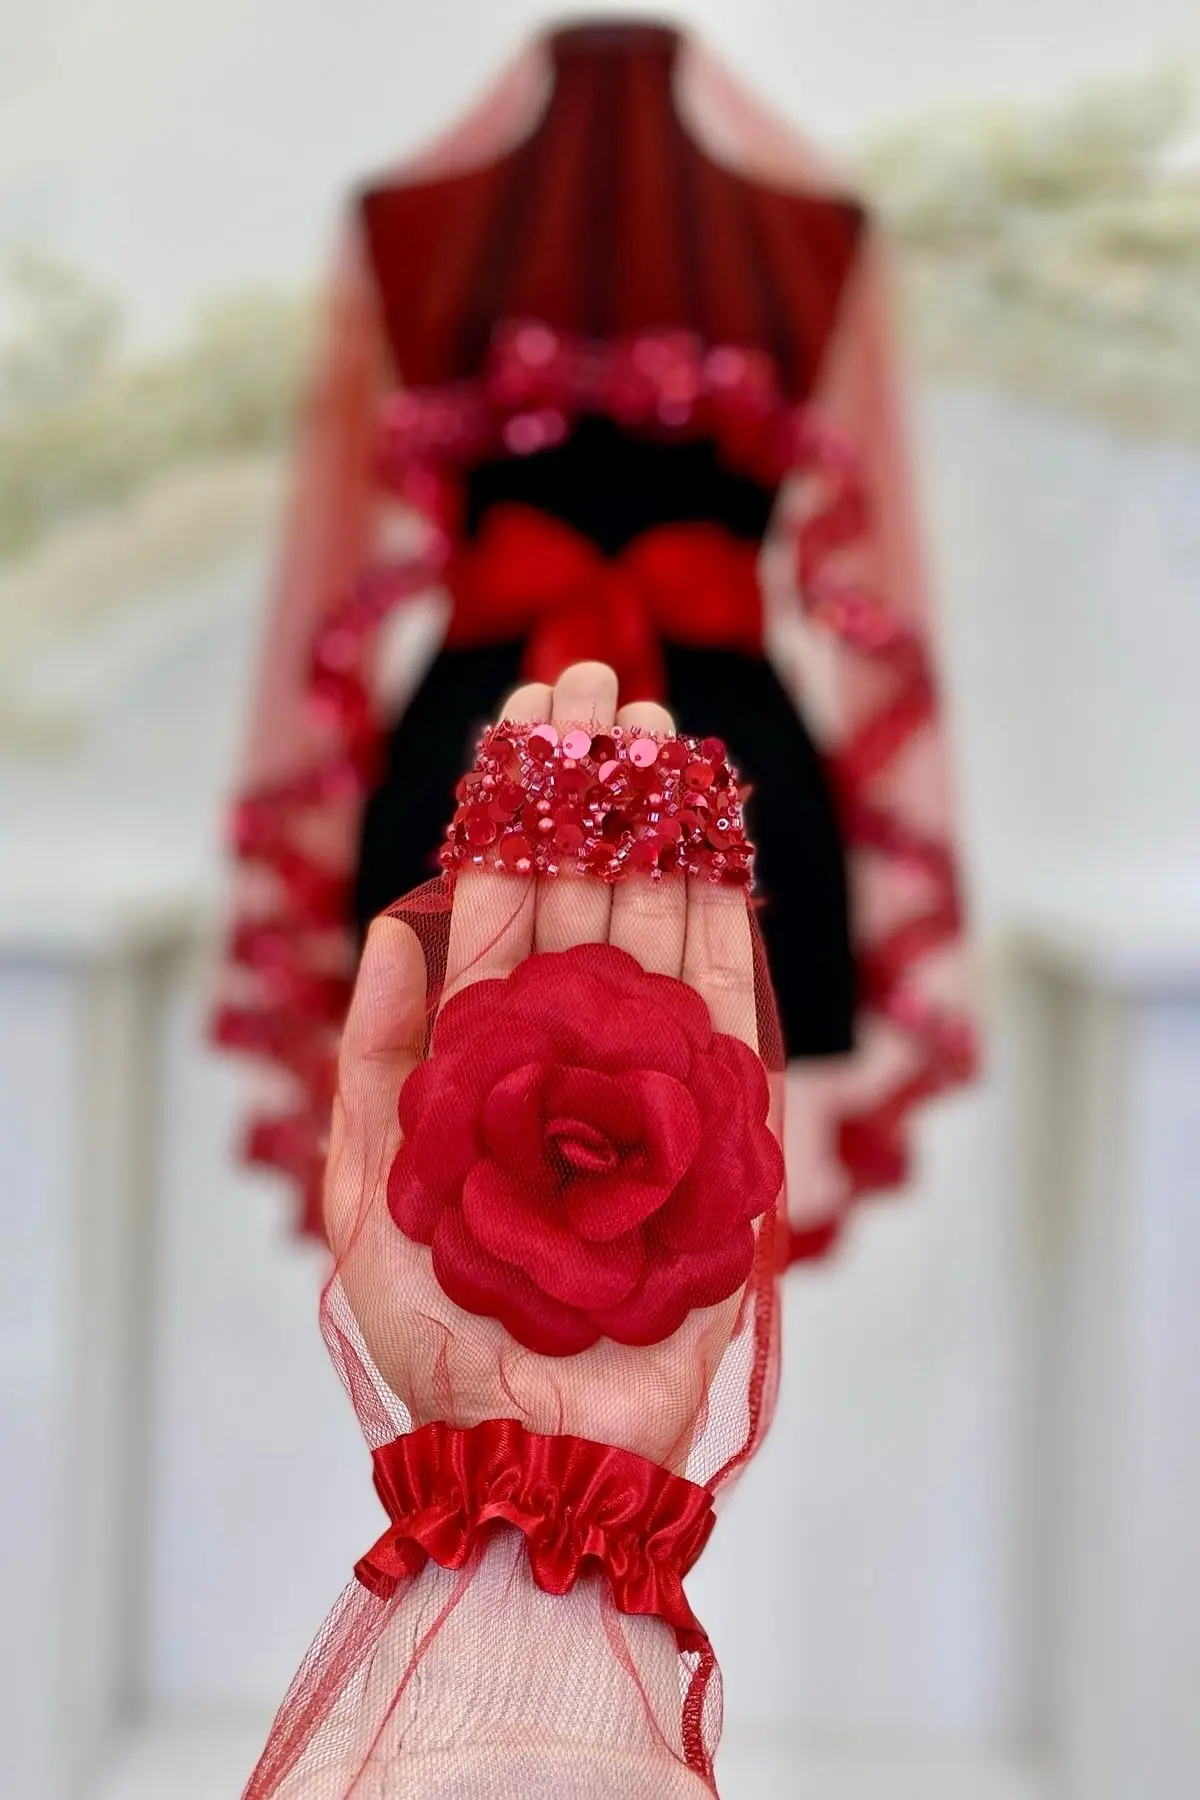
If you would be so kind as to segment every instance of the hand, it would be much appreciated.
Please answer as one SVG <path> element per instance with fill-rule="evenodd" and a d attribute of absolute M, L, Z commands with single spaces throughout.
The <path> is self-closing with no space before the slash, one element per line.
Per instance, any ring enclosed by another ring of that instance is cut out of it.
<path fill-rule="evenodd" d="M 418 1426 L 435 1418 L 466 1427 L 488 1417 L 517 1417 L 536 1432 L 568 1432 L 627 1448 L 681 1471 L 712 1380 L 736 1325 L 741 1295 L 695 1313 L 665 1342 L 642 1349 L 604 1340 L 570 1358 L 547 1357 L 521 1347 L 496 1320 L 462 1312 L 439 1287 L 428 1248 L 410 1241 L 393 1223 L 386 1204 L 387 1175 L 399 1143 L 396 1096 L 420 1054 L 425 1031 L 427 976 L 421 944 L 408 924 L 385 915 L 371 927 L 343 1039 L 325 1197 L 327 1226 L 342 1287 L 376 1367 Z M 744 891 L 678 875 L 632 877 L 612 886 L 578 874 L 537 881 L 466 869 L 456 877 L 443 1003 L 472 981 L 505 976 L 530 954 L 605 941 L 631 953 L 645 969 L 684 980 L 705 999 L 715 1030 L 735 1035 L 757 1050 L 753 947 Z M 638 726 L 661 733 L 674 729 L 669 713 L 653 702 L 617 707 L 617 678 L 604 664 L 586 663 L 567 669 L 553 689 L 536 683 L 516 690 L 502 716 L 531 723 Z"/>

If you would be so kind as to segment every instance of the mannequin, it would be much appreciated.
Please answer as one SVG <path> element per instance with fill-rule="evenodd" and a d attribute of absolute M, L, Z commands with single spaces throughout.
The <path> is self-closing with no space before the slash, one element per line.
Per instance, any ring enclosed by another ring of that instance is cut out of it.
<path fill-rule="evenodd" d="M 706 342 L 760 349 L 775 359 L 787 391 L 797 398 L 812 390 L 866 223 L 861 203 L 836 193 L 796 193 L 748 179 L 710 156 L 680 115 L 676 88 L 686 42 L 677 30 L 648 22 L 578 24 L 550 33 L 544 45 L 550 87 L 534 129 L 486 165 L 440 177 L 391 180 L 366 188 L 359 204 L 389 347 L 406 384 L 433 387 L 480 372 L 498 318 L 536 318 L 555 329 L 606 341 L 647 331 L 690 331 Z"/>
<path fill-rule="evenodd" d="M 788 194 L 751 183 L 716 163 L 689 133 L 677 110 L 673 82 L 683 40 L 675 29 L 649 23 L 593 23 L 559 29 L 548 40 L 552 84 L 534 131 L 492 164 L 442 180 L 379 184 L 363 193 L 360 213 L 391 355 L 406 383 L 436 387 L 480 372 L 497 318 L 532 316 L 559 330 L 607 342 L 646 331 L 687 331 L 708 342 L 732 341 L 770 353 L 797 398 L 811 389 L 864 222 L 853 200 Z M 791 1056 L 832 1056 L 852 1048 L 855 994 L 843 850 L 825 772 L 804 722 L 767 660 L 687 643 L 665 644 L 665 696 L 683 730 L 716 729 L 724 735 L 754 791 L 763 918 Z M 708 519 L 751 545 L 765 537 L 775 497 L 769 487 L 723 465 L 710 440 L 653 441 L 594 415 L 581 418 L 565 444 L 531 455 L 487 460 L 465 472 L 462 533 L 476 540 L 493 508 L 514 502 L 561 518 L 611 559 L 658 524 Z M 449 791 L 479 722 L 519 677 L 523 645 L 514 640 L 443 650 L 391 735 L 384 776 L 367 805 L 355 891 L 358 928 L 428 872 Z M 404 775 L 418 755 L 429 776 L 425 793 L 415 797 Z"/>
<path fill-rule="evenodd" d="M 319 1198 L 338 1036 L 364 928 L 375 913 L 436 869 L 447 798 L 481 725 L 520 676 L 552 682 L 571 661 L 611 662 L 629 699 L 667 702 L 681 731 L 719 734 L 743 775 L 758 850 L 756 903 L 791 1068 L 796 1144 L 789 1186 L 793 1257 L 825 1254 L 858 1196 L 904 1182 L 912 1107 L 970 1074 L 974 1048 L 962 1005 L 961 919 L 933 656 L 876 236 L 865 210 L 695 43 L 664 25 L 593 23 L 538 38 L 469 116 L 427 152 L 356 197 L 297 456 L 295 495 L 235 830 L 245 877 L 217 1036 L 282 1070 L 292 1094 L 253 1122 L 247 1153 L 298 1181 L 304 1228 L 320 1231 Z M 380 680 L 379 626 L 398 606 L 434 585 L 452 602 L 445 641 L 399 716 Z M 766 646 L 779 618 L 791 632 L 786 664 Z"/>

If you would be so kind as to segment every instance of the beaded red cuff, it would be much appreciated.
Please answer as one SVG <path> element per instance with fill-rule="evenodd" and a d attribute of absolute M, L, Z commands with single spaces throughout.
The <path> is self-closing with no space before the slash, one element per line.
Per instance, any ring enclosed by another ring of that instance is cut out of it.
<path fill-rule="evenodd" d="M 649 733 L 639 728 L 533 725 L 502 721 L 483 734 L 474 767 L 457 786 L 458 803 L 440 859 L 446 868 L 472 867 L 528 876 L 580 872 L 611 883 L 633 874 L 660 876 L 673 871 L 741 887 L 752 881 L 753 849 L 746 835 L 742 806 L 744 795 L 721 739 Z"/>

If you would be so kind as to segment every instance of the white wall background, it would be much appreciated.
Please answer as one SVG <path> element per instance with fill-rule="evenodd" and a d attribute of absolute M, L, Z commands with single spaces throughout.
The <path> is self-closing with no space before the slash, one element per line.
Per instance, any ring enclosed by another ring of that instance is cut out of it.
<path fill-rule="evenodd" d="M 1042 1726 L 1046 1696 L 1045 1501 L 1052 1412 L 1040 1360 L 1051 1220 L 1032 1215 L 1011 1120 L 1019 1075 L 1001 1014 L 988 1086 L 930 1118 L 921 1191 L 864 1219 L 838 1265 L 793 1279 L 788 1304 L 785 1384 L 777 1432 L 733 1501 L 694 1588 L 725 1665 L 730 1715 L 876 1739 L 1025 1737 Z M 1197 554 L 1200 550 L 1200 463 L 996 395 L 933 389 L 919 394 L 918 421 L 978 916 L 992 947 L 1035 893 L 1123 892 L 1145 908 L 1200 887 Z M 351 0 L 47 0 L 34 12 L 10 3 L 0 15 L 0 250 L 37 241 L 86 263 L 128 296 L 138 331 L 171 332 L 203 294 L 244 280 L 291 286 L 313 276 L 344 186 L 432 131 L 469 97 L 542 9 L 512 4 Z M 171 1020 L 162 1194 L 141 1686 L 148 1697 L 185 1709 L 254 1709 L 271 1705 L 376 1520 L 362 1447 L 315 1336 L 316 1260 L 287 1238 L 282 1197 L 225 1164 L 240 1078 L 196 1049 L 206 971 L 198 967 Z M 1200 43 L 1195 0 L 825 0 L 713 0 L 675 10 L 700 25 L 762 92 L 835 145 L 932 106 L 1058 95 L 1093 77 L 1119 77 Z M 116 684 L 87 743 L 68 758 L 0 767 L 0 824 L 20 866 L 109 875 L 155 866 L 212 882 L 216 813 L 234 753 L 267 543 L 197 574 L 183 629 Z"/>
<path fill-rule="evenodd" d="M 43 0 L 35 7 L 9 0 L 0 9 L 0 249 L 32 240 L 57 246 L 113 278 L 152 329 L 174 324 L 196 295 L 242 278 L 292 284 L 309 275 L 328 238 L 333 212 L 347 185 L 411 149 L 468 102 L 530 29 L 549 18 L 592 13 L 669 14 L 702 30 L 762 94 L 835 147 L 851 145 L 879 127 L 929 109 L 996 101 L 1051 100 L 1085 82 L 1128 76 L 1178 53 L 1200 60 L 1200 14 L 1191 0 L 839 0 L 686 0 L 681 4 L 530 4 L 528 0 L 245 0 Z"/>

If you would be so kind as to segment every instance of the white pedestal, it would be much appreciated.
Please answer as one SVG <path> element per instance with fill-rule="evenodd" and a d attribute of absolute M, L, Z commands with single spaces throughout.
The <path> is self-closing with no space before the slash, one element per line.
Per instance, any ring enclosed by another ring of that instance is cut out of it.
<path fill-rule="evenodd" d="M 1200 1790 L 1200 1529 L 1200 1210 L 1193 1202 L 1200 1143 L 1200 939 L 1043 918 L 1023 933 L 1020 968 L 1033 1005 L 1022 1078 L 1040 1111 L 1041 1180 L 1034 1190 L 1054 1253 L 1047 1258 L 1051 1328 L 1036 1354 L 1051 1416 L 1039 1511 L 1051 1521 L 1046 1549 L 1047 1733 L 1053 1780 L 976 1743 L 955 1759 L 944 1740 L 889 1750 L 886 1739 L 824 1752 L 799 1738 L 756 1742 L 731 1732 L 722 1758 L 726 1800 L 820 1795 L 822 1800 L 1030 1800 L 1192 1800 Z M 0 1412 L 4 1425 L 0 1519 L 0 1585 L 7 1609 L 0 1641 L 0 1789 L 9 1800 L 141 1800 L 151 1794 L 224 1800 L 245 1775 L 263 1726 L 146 1705 L 147 1603 L 149 1373 L 161 1347 L 153 1342 L 155 1217 L 161 1204 L 158 1095 L 163 1007 L 196 930 L 195 907 L 161 891 L 131 903 L 95 895 L 55 914 L 30 902 L 0 910 L 0 1282 Z"/>
<path fill-rule="evenodd" d="M 1128 914 L 1123 921 L 1049 918 L 1026 934 L 1026 962 L 1039 976 L 1046 1119 L 1045 1204 L 1057 1219 L 1059 1325 L 1058 1466 L 1053 1475 L 1058 1526 L 1050 1568 L 1058 1624 L 1051 1714 L 1064 1800 L 1194 1800 L 1200 1789 L 1200 930 L 1162 927 Z"/>
<path fill-rule="evenodd" d="M 51 906 L 30 894 L 0 906 L 0 1414 L 0 1586 L 5 1608 L 0 1638 L 0 1785 L 8 1800 L 74 1800 L 113 1749 L 132 1702 L 128 1679 L 139 1616 L 142 1454 L 152 1297 L 148 1275 L 156 1133 L 156 1046 L 165 968 L 188 931 L 188 909 L 170 894 L 143 895 L 135 902 L 91 894 Z"/>

